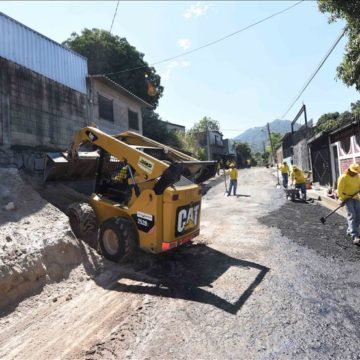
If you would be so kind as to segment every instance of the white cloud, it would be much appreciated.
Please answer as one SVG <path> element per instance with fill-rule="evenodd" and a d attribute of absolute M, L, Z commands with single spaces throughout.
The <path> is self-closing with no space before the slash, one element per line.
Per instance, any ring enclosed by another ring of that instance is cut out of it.
<path fill-rule="evenodd" d="M 184 17 L 187 19 L 189 19 L 193 17 L 196 17 L 204 15 L 207 11 L 209 7 L 207 6 L 209 5 L 202 5 L 201 2 L 197 2 L 196 4 L 191 4 L 189 8 L 184 12 Z"/>
<path fill-rule="evenodd" d="M 191 43 L 190 39 L 180 39 L 177 41 L 177 45 L 183 49 L 184 51 L 189 49 L 191 45 Z"/>
<path fill-rule="evenodd" d="M 172 74 L 176 67 L 177 68 L 185 68 L 190 66 L 190 62 L 186 60 L 181 60 L 183 61 L 172 61 L 166 65 L 165 71 L 161 74 L 161 79 L 166 81 L 170 79 Z"/>

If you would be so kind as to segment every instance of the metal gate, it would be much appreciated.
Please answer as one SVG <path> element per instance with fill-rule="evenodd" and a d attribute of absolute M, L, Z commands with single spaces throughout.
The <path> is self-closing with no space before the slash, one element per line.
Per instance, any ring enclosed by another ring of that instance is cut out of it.
<path fill-rule="evenodd" d="M 328 146 L 314 150 L 312 148 L 311 155 L 312 161 L 313 181 L 321 184 L 319 185 L 327 186 L 331 184 L 331 173 L 330 156 L 330 152 Z"/>

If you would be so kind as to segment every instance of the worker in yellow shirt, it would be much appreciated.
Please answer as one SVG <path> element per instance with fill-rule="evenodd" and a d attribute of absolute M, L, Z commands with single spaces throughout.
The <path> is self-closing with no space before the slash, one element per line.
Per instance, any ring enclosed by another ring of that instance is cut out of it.
<path fill-rule="evenodd" d="M 360 190 L 360 165 L 355 163 L 350 165 L 350 167 L 338 178 L 337 194 L 341 202 L 345 203 L 345 207 L 347 211 L 347 217 L 348 225 L 347 234 L 351 236 L 354 244 L 360 245 L 359 230 L 358 230 L 360 223 L 360 199 L 358 193 Z M 352 195 L 356 194 L 355 196 Z"/>
<path fill-rule="evenodd" d="M 111 179 L 111 187 L 116 189 L 116 200 L 123 202 L 127 204 L 131 197 L 132 190 L 128 183 L 130 176 L 129 166 L 126 159 L 118 162 L 116 171 L 112 174 Z"/>
<path fill-rule="evenodd" d="M 283 187 L 286 188 L 288 187 L 288 177 L 290 173 L 290 170 L 288 165 L 286 161 L 283 161 L 283 164 L 279 166 L 278 167 L 282 175 L 283 183 Z"/>
<path fill-rule="evenodd" d="M 229 197 L 231 195 L 231 191 L 233 188 L 233 195 L 236 196 L 238 172 L 233 163 L 232 164 L 231 162 L 230 167 L 226 172 L 230 177 L 230 184 L 228 194 Z"/>
<path fill-rule="evenodd" d="M 306 193 L 305 178 L 303 172 L 295 165 L 293 165 L 293 168 L 291 174 L 292 185 L 295 180 L 295 188 L 300 190 L 302 195 L 302 198 L 305 202 L 306 200 Z"/>

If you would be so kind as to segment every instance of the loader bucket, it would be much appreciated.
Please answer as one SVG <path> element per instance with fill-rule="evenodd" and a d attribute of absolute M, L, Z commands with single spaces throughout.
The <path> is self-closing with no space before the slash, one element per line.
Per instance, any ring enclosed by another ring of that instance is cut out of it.
<path fill-rule="evenodd" d="M 181 162 L 177 162 L 170 165 L 164 172 L 154 187 L 155 194 L 162 194 L 167 187 L 173 185 L 180 180 L 180 177 L 183 176 L 187 178 L 197 184 L 199 184 L 207 180 L 215 175 L 216 171 L 216 161 L 185 161 Z"/>
<path fill-rule="evenodd" d="M 75 160 L 67 160 L 67 152 L 61 153 L 47 153 L 44 171 L 44 181 L 73 181 L 83 179 L 94 179 L 96 174 L 97 160 L 99 157 L 99 153 L 92 151 L 94 152 L 79 152 L 79 157 Z"/>
<path fill-rule="evenodd" d="M 205 181 L 215 176 L 217 167 L 217 161 L 182 161 L 183 168 L 182 175 L 191 179 L 197 184 L 203 183 Z"/>

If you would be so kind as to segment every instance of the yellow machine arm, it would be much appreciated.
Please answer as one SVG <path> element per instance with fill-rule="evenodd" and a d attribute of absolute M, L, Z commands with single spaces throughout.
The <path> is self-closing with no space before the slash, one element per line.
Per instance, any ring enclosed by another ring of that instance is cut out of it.
<path fill-rule="evenodd" d="M 173 148 L 167 146 L 137 133 L 128 131 L 115 136 L 114 137 L 127 143 L 132 145 L 143 146 L 155 147 L 162 148 L 167 151 L 170 156 L 179 161 L 198 161 L 197 159 L 186 154 Z"/>
<path fill-rule="evenodd" d="M 73 142 L 71 145 L 68 156 L 69 160 L 76 160 L 79 146 L 87 142 L 93 144 L 103 149 L 115 157 L 120 160 L 126 159 L 128 163 L 134 168 L 138 176 L 142 176 L 146 180 L 149 178 L 155 178 L 160 177 L 169 166 L 169 165 L 139 150 L 138 150 L 115 137 L 109 135 L 94 127 L 89 126 L 79 130 L 75 135 Z"/>
<path fill-rule="evenodd" d="M 74 180 L 94 177 L 97 172 L 97 163 L 101 168 L 102 155 L 97 152 L 84 152 L 79 146 L 88 143 L 107 153 L 119 161 L 124 161 L 131 166 L 130 173 L 134 183 L 142 184 L 146 183 L 158 194 L 162 193 L 166 187 L 174 184 L 183 176 L 195 183 L 201 183 L 215 175 L 216 167 L 216 161 L 200 161 L 186 154 L 133 132 L 126 132 L 113 136 L 107 134 L 93 126 L 87 126 L 76 132 L 68 153 L 48 153 L 44 174 L 45 180 Z"/>

